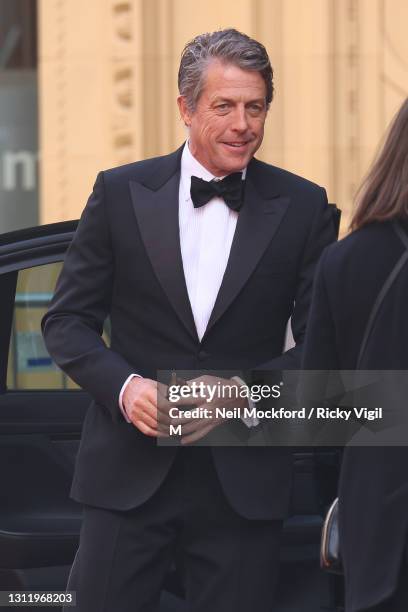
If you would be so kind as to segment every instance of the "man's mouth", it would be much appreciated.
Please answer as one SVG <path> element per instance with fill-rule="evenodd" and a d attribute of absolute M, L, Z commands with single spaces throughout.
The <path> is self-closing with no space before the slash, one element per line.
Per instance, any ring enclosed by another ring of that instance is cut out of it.
<path fill-rule="evenodd" d="M 224 142 L 223 144 L 230 147 L 238 149 L 240 148 L 244 148 L 247 145 L 249 141 L 245 141 L 243 142 Z"/>

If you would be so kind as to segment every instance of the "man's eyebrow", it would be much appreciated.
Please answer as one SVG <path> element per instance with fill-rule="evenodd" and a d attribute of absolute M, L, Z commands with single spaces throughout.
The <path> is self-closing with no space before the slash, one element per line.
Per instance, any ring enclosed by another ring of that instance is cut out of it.
<path fill-rule="evenodd" d="M 229 98 L 222 96 L 217 96 L 213 99 L 213 103 L 222 102 L 231 102 L 234 101 Z"/>
<path fill-rule="evenodd" d="M 265 97 L 261 97 L 259 98 L 258 98 L 248 101 L 247 104 L 256 103 L 260 103 L 264 104 L 265 102 Z"/>
<path fill-rule="evenodd" d="M 235 103 L 236 101 L 234 99 L 222 96 L 218 96 L 213 99 L 212 103 L 214 104 L 222 102 L 222 103 L 226 102 L 231 103 Z M 264 103 L 265 101 L 265 97 L 258 97 L 260 98 L 253 99 L 246 102 L 246 104 L 260 103 Z"/>

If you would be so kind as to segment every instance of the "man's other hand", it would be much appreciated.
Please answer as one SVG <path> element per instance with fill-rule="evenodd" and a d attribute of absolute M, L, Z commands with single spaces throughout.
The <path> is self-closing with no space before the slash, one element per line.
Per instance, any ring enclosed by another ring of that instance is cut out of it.
<path fill-rule="evenodd" d="M 191 387 L 194 383 L 197 385 L 202 385 L 202 389 L 198 398 L 189 397 L 185 398 L 180 398 L 176 403 L 181 410 L 185 407 L 190 408 L 194 406 L 207 410 L 208 418 L 203 419 L 197 418 L 183 418 L 182 414 L 176 419 L 172 419 L 173 424 L 177 423 L 182 425 L 182 432 L 181 445 L 187 445 L 196 442 L 205 436 L 213 429 L 226 422 L 226 419 L 216 416 L 216 407 L 222 407 L 229 409 L 239 408 L 241 410 L 248 405 L 248 400 L 239 396 L 238 391 L 242 385 L 238 384 L 234 379 L 225 379 L 209 375 L 204 375 L 194 379 L 187 381 L 186 385 Z M 210 394 L 210 389 L 215 390 Z"/>

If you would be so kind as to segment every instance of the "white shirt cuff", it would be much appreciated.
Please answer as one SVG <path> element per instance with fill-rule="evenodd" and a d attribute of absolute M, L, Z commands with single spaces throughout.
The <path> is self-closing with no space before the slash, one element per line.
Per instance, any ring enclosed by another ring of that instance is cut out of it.
<path fill-rule="evenodd" d="M 141 379 L 141 376 L 135 373 L 133 373 L 127 378 L 122 387 L 119 396 L 118 404 L 119 402 L 119 407 L 125 419 L 128 423 L 132 423 L 128 416 L 125 408 L 123 404 L 123 395 L 126 388 L 131 379 L 135 377 L 140 377 Z"/>
<path fill-rule="evenodd" d="M 241 419 L 245 425 L 249 428 L 257 426 L 259 423 L 259 419 L 256 417 L 246 417 L 242 416 Z M 232 379 L 239 383 L 239 384 L 243 386 L 247 386 L 245 382 L 241 378 L 237 376 L 233 376 Z M 256 409 L 256 406 L 253 400 L 248 397 L 247 402 L 248 400 L 248 406 L 250 410 L 255 409 Z"/>

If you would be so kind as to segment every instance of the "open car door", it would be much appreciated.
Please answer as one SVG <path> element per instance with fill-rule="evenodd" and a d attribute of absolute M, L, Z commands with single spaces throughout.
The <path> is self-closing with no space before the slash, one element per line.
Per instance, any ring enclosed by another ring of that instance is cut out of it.
<path fill-rule="evenodd" d="M 68 497 L 81 429 L 89 397 L 58 369 L 46 351 L 40 328 L 41 319 L 48 306 L 65 253 L 78 222 L 66 222 L 0 235 L 0 293 L 1 297 L 0 344 L 0 590 L 61 590 L 61 581 L 66 579 L 66 566 L 70 566 L 77 547 L 81 518 L 81 507 Z M 50 568 L 47 572 L 37 570 L 44 567 Z"/>

